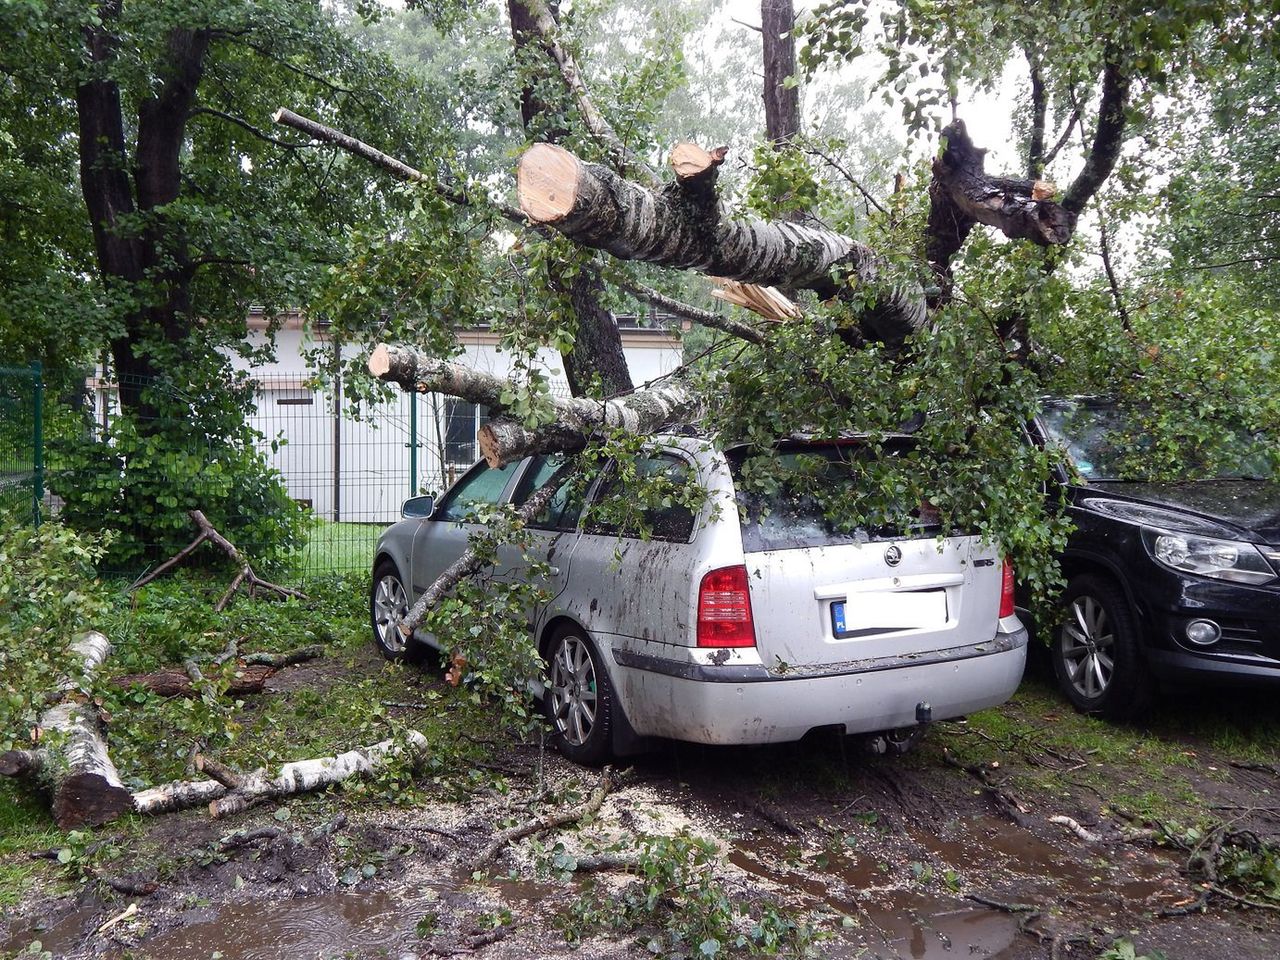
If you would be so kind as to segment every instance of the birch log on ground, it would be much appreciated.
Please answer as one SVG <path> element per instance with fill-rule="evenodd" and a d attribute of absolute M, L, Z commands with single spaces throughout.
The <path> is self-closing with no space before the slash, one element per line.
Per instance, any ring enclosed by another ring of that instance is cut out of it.
<path fill-rule="evenodd" d="M 89 631 L 78 636 L 73 643 L 77 675 L 61 678 L 56 689 L 61 700 L 43 712 L 38 721 L 40 745 L 34 750 L 10 751 L 0 756 L 0 771 L 7 775 L 33 777 L 50 789 L 54 819 L 60 828 L 67 829 L 82 826 L 94 826 L 111 821 L 132 808 L 132 796 L 124 786 L 109 756 L 96 709 L 77 694 L 82 678 L 91 678 L 111 651 L 107 636 L 95 631 Z"/>
<path fill-rule="evenodd" d="M 551 228 L 579 244 L 607 252 L 618 258 L 695 271 L 712 276 L 789 289 L 812 289 L 825 298 L 852 291 L 846 278 L 876 287 L 876 305 L 865 312 L 864 335 L 894 345 L 924 326 L 927 312 L 919 283 L 884 284 L 883 264 L 871 248 L 820 225 L 730 217 L 705 189 L 719 161 L 688 172 L 689 145 L 678 145 L 672 158 L 679 175 L 675 183 L 656 192 L 621 178 L 603 165 L 585 163 L 568 151 L 550 144 L 535 144 L 519 158 L 517 190 L 521 208 L 533 223 Z M 712 158 L 719 152 L 703 151 Z"/>
<path fill-rule="evenodd" d="M 658 432 L 688 417 L 695 410 L 700 398 L 680 380 L 603 401 L 586 398 L 550 398 L 556 419 L 548 426 L 530 430 L 513 419 L 500 416 L 504 408 L 501 395 L 513 387 L 511 381 L 448 361 L 441 360 L 411 346 L 382 344 L 373 350 L 367 367 L 376 378 L 398 384 L 406 390 L 440 393 L 488 406 L 497 417 L 481 429 L 479 439 L 481 454 L 491 466 L 499 467 L 532 454 L 580 449 L 592 435 L 612 430 L 645 435 Z"/>
<path fill-rule="evenodd" d="M 209 804 L 209 812 L 215 819 L 242 811 L 261 802 L 286 796 L 318 790 L 356 776 L 373 775 L 402 759 L 415 769 L 425 760 L 430 746 L 423 734 L 409 730 L 405 744 L 388 739 L 367 747 L 358 748 L 335 756 L 285 763 L 275 776 L 269 776 L 264 769 L 238 777 L 237 787 Z"/>
<path fill-rule="evenodd" d="M 227 787 L 214 780 L 174 781 L 136 792 L 132 795 L 134 811 L 144 815 L 156 815 L 200 806 L 204 806 L 226 795 Z"/>

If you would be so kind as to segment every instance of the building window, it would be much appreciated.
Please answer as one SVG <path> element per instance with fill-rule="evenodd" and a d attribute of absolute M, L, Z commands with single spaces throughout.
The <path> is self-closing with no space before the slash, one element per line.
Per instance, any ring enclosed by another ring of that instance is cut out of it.
<path fill-rule="evenodd" d="M 476 440 L 479 428 L 489 420 L 488 408 L 464 401 L 451 398 L 445 400 L 444 411 L 444 449 L 446 462 L 453 464 L 462 464 L 469 465 L 478 459 L 478 450 Z"/>

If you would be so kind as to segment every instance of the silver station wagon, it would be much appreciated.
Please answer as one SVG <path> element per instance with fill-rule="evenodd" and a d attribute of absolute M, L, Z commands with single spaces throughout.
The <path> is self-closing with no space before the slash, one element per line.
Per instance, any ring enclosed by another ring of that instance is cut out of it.
<path fill-rule="evenodd" d="M 541 698 L 561 752 L 585 764 L 641 749 L 650 737 L 714 744 L 755 744 L 796 740 L 817 727 L 843 727 L 845 734 L 870 734 L 878 750 L 900 750 L 927 723 L 998 705 L 1015 692 L 1025 665 L 1027 632 L 1014 613 L 1013 574 L 994 546 L 971 536 L 949 536 L 916 521 L 909 536 L 839 530 L 825 519 L 814 498 L 793 493 L 766 498 L 743 490 L 752 455 L 745 447 L 717 451 L 701 440 L 662 437 L 637 469 L 682 484 L 693 478 L 707 494 L 697 510 L 677 505 L 646 511 L 649 539 L 630 536 L 583 506 L 628 493 L 611 464 L 589 483 L 566 481 L 533 524 L 536 549 L 552 565 L 551 601 L 535 612 L 531 626 L 548 667 Z M 377 544 L 370 607 L 375 640 L 385 656 L 399 658 L 407 653 L 398 625 L 410 605 L 465 548 L 474 525 L 466 522 L 470 503 L 522 503 L 554 474 L 560 460 L 535 456 L 498 470 L 479 463 L 437 501 L 417 497 Z M 865 443 L 788 441 L 769 455 L 774 464 L 830 462 L 828 483 L 851 482 L 842 461 Z M 429 635 L 411 640 L 436 645 Z"/>

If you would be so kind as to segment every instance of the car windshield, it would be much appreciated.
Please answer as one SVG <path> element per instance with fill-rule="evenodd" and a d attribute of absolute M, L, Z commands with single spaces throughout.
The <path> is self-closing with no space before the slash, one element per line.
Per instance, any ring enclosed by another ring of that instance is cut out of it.
<path fill-rule="evenodd" d="M 874 505 L 867 491 L 876 489 L 877 457 L 866 441 L 830 443 L 785 443 L 775 451 L 729 450 L 726 455 L 734 478 L 744 549 L 750 552 L 862 542 L 939 529 L 935 510 L 908 496 L 894 506 Z M 909 438 L 889 437 L 880 446 L 880 461 L 899 456 L 913 448 Z"/>
<path fill-rule="evenodd" d="M 1153 454 L 1158 441 L 1141 409 L 1097 401 L 1050 401 L 1043 406 L 1041 417 L 1049 438 L 1064 448 L 1078 472 L 1087 480 L 1152 480 Z M 1180 437 L 1179 479 L 1272 479 L 1273 473 L 1265 439 L 1239 427 L 1219 426 L 1208 439 Z"/>

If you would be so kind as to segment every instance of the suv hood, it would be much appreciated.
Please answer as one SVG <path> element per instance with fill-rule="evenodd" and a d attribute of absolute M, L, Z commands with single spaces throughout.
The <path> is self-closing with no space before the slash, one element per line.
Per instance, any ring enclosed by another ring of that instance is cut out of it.
<path fill-rule="evenodd" d="M 1094 480 L 1085 487 L 1077 488 L 1083 496 L 1102 496 L 1133 501 L 1185 512 L 1243 530 L 1270 544 L 1280 544 L 1280 484 L 1272 481 L 1238 480 L 1210 480 L 1174 483 L 1156 483 Z"/>

